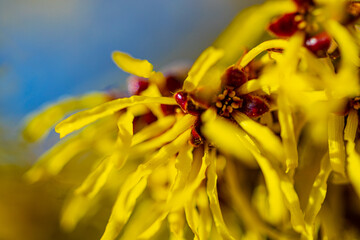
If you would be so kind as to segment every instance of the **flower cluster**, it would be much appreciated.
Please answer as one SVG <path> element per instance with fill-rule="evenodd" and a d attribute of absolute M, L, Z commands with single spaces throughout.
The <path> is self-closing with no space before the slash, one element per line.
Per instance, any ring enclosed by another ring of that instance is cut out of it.
<path fill-rule="evenodd" d="M 49 107 L 30 120 L 24 131 L 24 136 L 31 141 L 40 140 L 52 126 L 70 112 L 81 110 L 57 124 L 55 129 L 63 139 L 40 158 L 38 162 L 27 172 L 26 178 L 33 182 L 60 175 L 71 162 L 77 161 L 81 166 L 83 178 L 66 202 L 60 223 L 65 230 L 73 230 L 80 221 L 85 221 L 87 215 L 101 212 L 100 200 L 112 199 L 112 210 L 101 239 L 148 239 L 152 238 L 197 239 L 355 239 L 360 237 L 358 221 L 360 214 L 358 207 L 360 192 L 360 159 L 358 133 L 360 101 L 359 64 L 359 30 L 356 22 L 360 14 L 358 2 L 349 1 L 295 0 L 291 1 L 271 1 L 240 14 L 215 43 L 204 51 L 191 67 L 173 68 L 163 72 L 155 71 L 151 63 L 117 51 L 111 56 L 118 67 L 131 74 L 128 81 L 129 91 L 127 98 L 108 93 L 93 93 L 79 98 L 69 99 Z M 261 42 L 255 37 L 267 27 L 270 36 L 274 35 L 279 38 L 267 40 L 251 48 L 253 42 Z M 78 168 L 70 168 L 71 175 L 76 175 Z M 253 40 L 242 40 L 253 35 Z M 244 48 L 251 49 L 239 53 Z"/>

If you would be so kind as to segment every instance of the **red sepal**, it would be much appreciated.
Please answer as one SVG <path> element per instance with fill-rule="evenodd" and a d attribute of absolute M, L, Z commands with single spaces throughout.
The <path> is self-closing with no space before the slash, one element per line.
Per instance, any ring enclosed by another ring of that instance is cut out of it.
<path fill-rule="evenodd" d="M 171 94 L 172 94 L 182 88 L 183 81 L 184 80 L 172 75 L 168 75 L 170 76 L 167 76 L 165 82 L 166 80 L 166 90 Z"/>
<path fill-rule="evenodd" d="M 188 98 L 188 94 L 186 92 L 180 91 L 178 92 L 174 95 L 174 97 L 177 103 L 181 108 L 184 112 L 187 112 L 187 106 Z"/>
<path fill-rule="evenodd" d="M 313 0 L 293 0 L 298 7 L 303 9 L 307 9 L 311 6 L 315 5 Z"/>
<path fill-rule="evenodd" d="M 234 66 L 230 66 L 225 72 L 221 78 L 223 85 L 232 87 L 237 88 L 244 84 L 247 80 L 247 77 L 245 73 L 241 70 Z"/>
<path fill-rule="evenodd" d="M 295 21 L 295 16 L 296 18 L 297 13 L 287 13 L 289 14 L 285 14 L 271 23 L 268 28 L 271 32 L 279 37 L 289 37 L 293 35 L 298 29 L 298 22 Z"/>
<path fill-rule="evenodd" d="M 190 144 L 194 146 L 195 147 L 197 147 L 203 143 L 203 136 L 201 135 L 200 128 L 201 124 L 201 120 L 202 119 L 198 118 L 195 123 L 192 127 L 191 129 Z"/>
<path fill-rule="evenodd" d="M 255 118 L 260 116 L 269 111 L 269 106 L 267 102 L 262 98 L 261 97 L 248 94 L 246 95 L 244 95 L 241 97 L 244 101 L 241 109 L 239 110 L 248 116 L 249 117 Z"/>
<path fill-rule="evenodd" d="M 178 108 L 178 106 L 174 105 L 167 105 L 161 104 L 160 106 L 162 111 L 164 114 L 166 116 L 174 114 L 176 112 L 176 108 Z"/>
<path fill-rule="evenodd" d="M 308 38 L 305 40 L 305 44 L 306 48 L 317 56 L 320 57 L 326 57 L 327 50 L 328 50 L 331 44 L 331 39 L 330 35 L 325 32 L 322 32 L 312 37 Z"/>

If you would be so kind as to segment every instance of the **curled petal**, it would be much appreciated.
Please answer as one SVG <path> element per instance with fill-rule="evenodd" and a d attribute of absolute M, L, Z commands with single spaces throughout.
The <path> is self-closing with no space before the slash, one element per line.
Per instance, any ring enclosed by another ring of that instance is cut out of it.
<path fill-rule="evenodd" d="M 274 39 L 272 40 L 265 41 L 255 47 L 245 54 L 241 60 L 239 66 L 240 68 L 244 68 L 246 66 L 258 55 L 264 51 L 268 50 L 269 49 L 283 49 L 287 47 L 289 42 L 283 39 Z"/>
<path fill-rule="evenodd" d="M 350 182 L 351 182 L 359 198 L 360 198 L 360 174 L 359 176 L 360 168 L 360 157 L 359 153 L 355 150 L 355 145 L 353 141 L 349 141 L 347 145 L 347 151 L 348 157 L 347 162 L 348 160 L 347 170 Z"/>
<path fill-rule="evenodd" d="M 209 199 L 210 207 L 217 230 L 221 236 L 225 239 L 235 239 L 231 235 L 224 221 L 221 210 L 218 196 L 217 187 L 216 161 L 215 154 L 216 154 L 214 150 L 213 149 L 210 153 L 210 163 L 207 172 L 207 194 Z"/>
<path fill-rule="evenodd" d="M 354 110 L 351 110 L 349 113 L 347 120 L 347 123 L 344 132 L 344 138 L 345 140 L 354 142 L 355 140 L 356 135 L 359 121 L 358 112 Z"/>
<path fill-rule="evenodd" d="M 124 71 L 129 73 L 140 77 L 149 78 L 153 70 L 153 65 L 146 60 L 143 60 L 134 58 L 128 54 L 122 52 L 116 51 L 112 53 L 112 56 L 113 60 L 118 67 L 120 68 Z"/>
<path fill-rule="evenodd" d="M 295 137 L 294 126 L 293 118 L 292 113 L 287 100 L 284 96 L 280 95 L 278 101 L 279 111 L 278 115 L 279 117 L 279 121 L 281 128 L 281 137 L 283 141 L 283 145 L 285 150 L 287 171 L 294 169 L 298 166 L 298 159 L 297 142 Z"/>
<path fill-rule="evenodd" d="M 316 177 L 311 190 L 308 203 L 305 212 L 305 220 L 308 225 L 312 228 L 315 222 L 315 219 L 319 212 L 325 199 L 327 190 L 327 181 L 329 176 L 331 172 L 331 167 L 327 153 L 322 160 L 321 162 L 320 171 Z"/>
<path fill-rule="evenodd" d="M 128 157 L 129 153 L 128 151 L 127 151 L 132 144 L 133 131 L 133 127 L 134 115 L 129 111 L 127 111 L 127 112 L 120 116 L 117 123 L 118 127 L 118 135 L 117 140 L 116 147 L 111 157 L 110 157 L 112 162 L 113 162 L 115 167 L 119 169 L 124 165 Z"/>
<path fill-rule="evenodd" d="M 114 100 L 100 105 L 94 108 L 84 111 L 75 114 L 66 119 L 58 124 L 55 128 L 56 132 L 60 133 L 61 138 L 76 130 L 77 130 L 99 119 L 105 117 L 125 108 L 139 104 L 156 103 L 174 105 L 177 103 L 172 98 L 162 97 L 153 97 L 137 96 L 133 96 L 129 98 L 123 98 Z"/>
<path fill-rule="evenodd" d="M 338 116 L 334 114 L 329 115 L 328 128 L 328 142 L 330 162 L 333 169 L 335 171 L 339 173 L 344 176 L 345 176 L 345 157 L 344 134 L 344 117 L 342 116 Z"/>

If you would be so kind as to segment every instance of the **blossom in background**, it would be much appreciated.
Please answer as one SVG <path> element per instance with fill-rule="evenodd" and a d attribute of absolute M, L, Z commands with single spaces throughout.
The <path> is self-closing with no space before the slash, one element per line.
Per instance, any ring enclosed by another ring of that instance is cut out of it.
<path fill-rule="evenodd" d="M 148 62 L 117 51 L 112 54 L 114 62 L 124 71 L 132 74 L 129 80 L 130 97 L 120 97 L 107 93 L 87 95 L 78 99 L 69 99 L 48 108 L 30 120 L 23 133 L 28 140 L 41 139 L 49 128 L 69 112 L 87 108 L 70 116 L 56 125 L 55 129 L 63 139 L 45 154 L 24 176 L 31 182 L 61 175 L 68 164 L 75 161 L 80 167 L 68 170 L 70 179 L 79 174 L 78 187 L 67 199 L 62 213 L 61 226 L 69 232 L 90 213 L 101 212 L 103 199 L 111 199 L 112 211 L 101 239 L 147 239 L 152 238 L 201 239 L 353 239 L 360 236 L 358 222 L 351 220 L 359 217 L 359 209 L 355 208 L 360 196 L 360 179 L 357 174 L 360 169 L 357 135 L 360 87 L 358 72 L 359 60 L 358 31 L 354 22 L 358 15 L 350 2 L 296 1 L 268 2 L 258 8 L 259 12 L 268 13 L 260 19 L 270 18 L 282 11 L 286 14 L 269 24 L 269 30 L 283 38 L 264 41 L 241 55 L 229 48 L 226 40 L 234 44 L 230 36 L 238 36 L 250 24 L 237 21 L 217 41 L 204 51 L 190 68 L 162 72 L 154 71 L 153 65 Z M 257 12 L 245 15 L 260 25 Z"/>

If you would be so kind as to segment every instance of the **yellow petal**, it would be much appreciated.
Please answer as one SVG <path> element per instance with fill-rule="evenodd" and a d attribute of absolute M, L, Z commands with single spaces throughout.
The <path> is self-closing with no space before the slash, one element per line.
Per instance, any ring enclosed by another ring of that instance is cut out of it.
<path fill-rule="evenodd" d="M 202 132 L 209 141 L 213 143 L 221 150 L 227 153 L 229 153 L 237 157 L 241 161 L 242 161 L 249 166 L 256 167 L 257 165 L 250 153 L 247 146 L 240 142 L 238 138 L 234 132 L 234 128 L 235 128 L 234 124 L 226 120 L 220 119 L 205 122 L 207 119 L 203 119 L 205 123 L 203 124 L 202 128 Z"/>
<path fill-rule="evenodd" d="M 251 92 L 257 91 L 257 90 L 261 89 L 261 85 L 259 80 L 255 79 L 254 80 L 250 80 L 241 85 L 240 88 L 239 88 L 236 90 L 239 95 L 247 94 Z"/>
<path fill-rule="evenodd" d="M 188 74 L 188 76 L 185 80 L 183 85 L 183 89 L 188 92 L 190 92 L 194 90 L 199 84 L 199 83 L 205 74 L 209 69 L 211 67 L 222 57 L 224 53 L 223 50 L 214 48 L 215 47 L 209 47 L 203 52 L 195 62 L 190 70 Z"/>
<path fill-rule="evenodd" d="M 199 238 L 202 239 L 210 239 L 211 229 L 212 231 L 213 220 L 209 206 L 209 202 L 205 187 L 201 187 L 198 192 L 197 207 L 199 211 L 199 222 L 198 226 Z"/>
<path fill-rule="evenodd" d="M 188 224 L 195 236 L 195 239 L 203 239 L 202 236 L 206 235 L 205 229 L 201 229 L 200 224 L 201 226 L 201 217 L 197 209 L 196 201 L 199 196 L 200 192 L 202 191 L 200 187 L 202 182 L 205 178 L 208 165 L 210 164 L 209 159 L 209 149 L 206 145 L 204 153 L 200 153 L 200 151 L 196 151 L 194 155 L 194 159 L 188 179 L 185 191 L 183 196 L 179 200 L 180 202 L 184 202 L 185 213 Z"/>
<path fill-rule="evenodd" d="M 345 157 L 344 134 L 344 121 L 345 121 L 343 116 L 338 116 L 334 114 L 330 114 L 328 124 L 328 140 L 329 152 L 330 162 L 333 170 L 339 173 L 344 176 L 345 176 Z"/>
<path fill-rule="evenodd" d="M 185 203 L 184 209 L 187 222 L 190 228 L 194 234 L 194 240 L 198 240 L 201 239 L 200 236 L 198 228 L 199 228 L 199 221 L 200 217 L 198 212 L 196 208 L 196 200 L 195 196 L 193 197 L 188 199 Z"/>
<path fill-rule="evenodd" d="M 216 153 L 213 149 L 210 153 L 209 160 L 209 166 L 207 172 L 207 187 L 206 187 L 209 200 L 210 204 L 210 207 L 216 228 L 219 233 L 222 237 L 224 239 L 234 239 L 234 238 L 230 233 L 224 221 L 222 214 L 218 197 L 217 186 L 216 162 L 215 153 L 216 155 Z"/>
<path fill-rule="evenodd" d="M 165 210 L 166 211 L 163 211 L 149 227 L 136 238 L 139 239 L 148 239 L 152 237 L 152 236 L 156 234 L 156 232 L 160 229 L 161 225 L 162 224 L 164 220 L 167 216 L 169 212 Z"/>
<path fill-rule="evenodd" d="M 172 105 L 176 105 L 174 98 L 160 97 L 133 96 L 129 98 L 123 98 L 114 100 L 103 104 L 91 109 L 77 113 L 71 116 L 58 124 L 55 129 L 60 135 L 61 138 L 72 132 L 81 128 L 99 119 L 107 116 L 127 107 L 139 104 L 156 103 Z"/>
<path fill-rule="evenodd" d="M 359 198 L 360 198 L 360 173 L 359 175 L 360 169 L 360 154 L 356 151 L 354 141 L 349 141 L 346 147 L 348 156 L 347 160 L 348 162 L 347 166 L 347 170 L 350 181 L 354 188 Z"/>
<path fill-rule="evenodd" d="M 241 60 L 239 68 L 243 68 L 258 55 L 264 51 L 265 51 L 272 48 L 279 49 L 283 49 L 287 47 L 288 43 L 286 40 L 280 39 L 277 39 L 273 40 L 269 40 L 262 43 L 252 49 L 247 53 L 244 56 Z"/>
<path fill-rule="evenodd" d="M 159 203 L 152 201 L 154 200 L 148 199 L 143 199 L 141 200 L 140 200 L 133 212 L 132 216 L 126 226 L 123 230 L 120 237 L 115 239 L 123 240 L 134 239 L 139 239 L 139 235 L 144 229 L 150 225 L 158 218 L 159 214 Z M 146 218 L 144 218 L 144 213 L 146 213 Z"/>
<path fill-rule="evenodd" d="M 134 58 L 128 54 L 122 52 L 116 51 L 112 53 L 113 62 L 114 61 L 116 65 L 124 71 L 126 72 L 140 77 L 149 78 L 153 70 L 153 67 L 151 63 L 150 63 L 146 60 L 142 60 Z"/>
<path fill-rule="evenodd" d="M 168 129 L 175 123 L 176 119 L 174 116 L 170 115 L 165 117 L 161 118 L 147 126 L 146 126 L 134 135 L 132 141 L 132 145 L 136 145 L 147 140 L 157 136 L 164 132 L 164 131 Z"/>
<path fill-rule="evenodd" d="M 281 128 L 281 137 L 283 141 L 283 145 L 285 150 L 286 160 L 286 171 L 294 169 L 298 166 L 298 161 L 297 144 L 295 136 L 294 126 L 292 114 L 288 102 L 282 93 L 278 98 L 278 106 L 279 108 L 278 115 Z"/>
<path fill-rule="evenodd" d="M 135 155 L 141 155 L 149 152 L 162 146 L 166 143 L 173 140 L 174 139 L 181 133 L 188 129 L 195 123 L 196 117 L 188 114 L 177 120 L 177 121 L 173 126 L 172 128 L 171 128 L 163 134 L 157 137 L 146 142 L 141 143 L 135 146 L 131 149 L 131 153 Z"/>
<path fill-rule="evenodd" d="M 307 206 L 306 205 L 305 216 L 305 220 L 308 226 L 313 229 L 315 223 L 315 219 L 319 212 L 325 199 L 327 190 L 327 181 L 329 176 L 331 172 L 331 167 L 328 154 L 326 154 L 323 158 L 321 162 L 320 171 L 318 175 L 316 177 L 311 190 Z"/>
<path fill-rule="evenodd" d="M 306 236 L 309 236 L 309 234 L 305 224 L 303 211 L 301 209 L 299 199 L 297 194 L 292 183 L 289 178 L 285 175 L 281 175 L 283 176 L 280 176 L 280 188 L 283 193 L 284 197 L 284 201 L 291 214 L 291 223 L 293 227 L 294 230 Z"/>
<path fill-rule="evenodd" d="M 280 140 L 269 128 L 262 125 L 256 122 L 248 117 L 244 114 L 239 112 L 232 113 L 232 115 L 235 120 L 246 132 L 257 140 L 263 148 L 273 155 L 277 159 L 279 163 L 284 164 L 284 153 L 282 145 Z"/>
<path fill-rule="evenodd" d="M 158 87 L 154 84 L 150 84 L 148 88 L 140 94 L 142 95 L 140 96 L 156 97 L 160 97 L 162 96 Z M 160 104 L 146 104 L 146 107 L 150 109 L 153 114 L 159 119 L 164 117 L 164 114 L 160 106 Z"/>
<path fill-rule="evenodd" d="M 31 142 L 37 141 L 47 135 L 51 128 L 67 114 L 73 111 L 81 109 L 94 107 L 107 101 L 108 97 L 103 93 L 92 93 L 76 98 L 68 98 L 46 107 L 39 112 L 34 114 L 28 121 L 22 133 L 24 138 L 28 141 Z"/>
<path fill-rule="evenodd" d="M 185 218 L 183 210 L 178 210 L 169 213 L 168 219 L 170 231 L 176 240 L 183 240 L 184 238 L 184 234 Z"/>
<path fill-rule="evenodd" d="M 358 127 L 359 120 L 358 119 L 358 112 L 352 109 L 349 113 L 347 120 L 346 126 L 344 132 L 344 138 L 345 140 L 354 142 Z"/>
<path fill-rule="evenodd" d="M 94 171 L 89 174 L 89 175 L 79 187 L 75 190 L 75 194 L 83 196 L 83 197 L 92 198 L 96 195 L 105 184 L 107 180 L 112 169 L 112 164 L 109 160 L 109 158 L 105 158 L 98 166 Z"/>
<path fill-rule="evenodd" d="M 174 197 L 173 195 L 180 190 L 184 189 L 187 183 L 187 180 L 191 170 L 191 165 L 193 161 L 193 156 L 192 151 L 193 153 L 193 148 L 190 144 L 185 146 L 180 150 L 180 151 L 176 159 L 176 163 L 175 166 L 177 170 L 177 174 L 174 182 L 171 188 L 171 192 L 169 194 L 168 199 L 173 199 Z"/>
<path fill-rule="evenodd" d="M 79 221 L 86 213 L 92 205 L 90 201 L 85 197 L 80 195 L 77 195 L 72 198 L 70 202 L 67 203 L 62 211 L 62 214 L 60 222 L 61 227 L 66 231 L 71 232 L 76 226 Z"/>
<path fill-rule="evenodd" d="M 134 115 L 130 112 L 126 112 L 126 113 L 120 116 L 117 123 L 119 131 L 118 132 L 118 136 L 115 150 L 114 151 L 110 158 L 114 165 L 117 169 L 121 168 L 125 163 L 127 159 L 129 153 L 128 149 L 129 149 L 132 143 L 133 129 L 133 125 Z"/>

